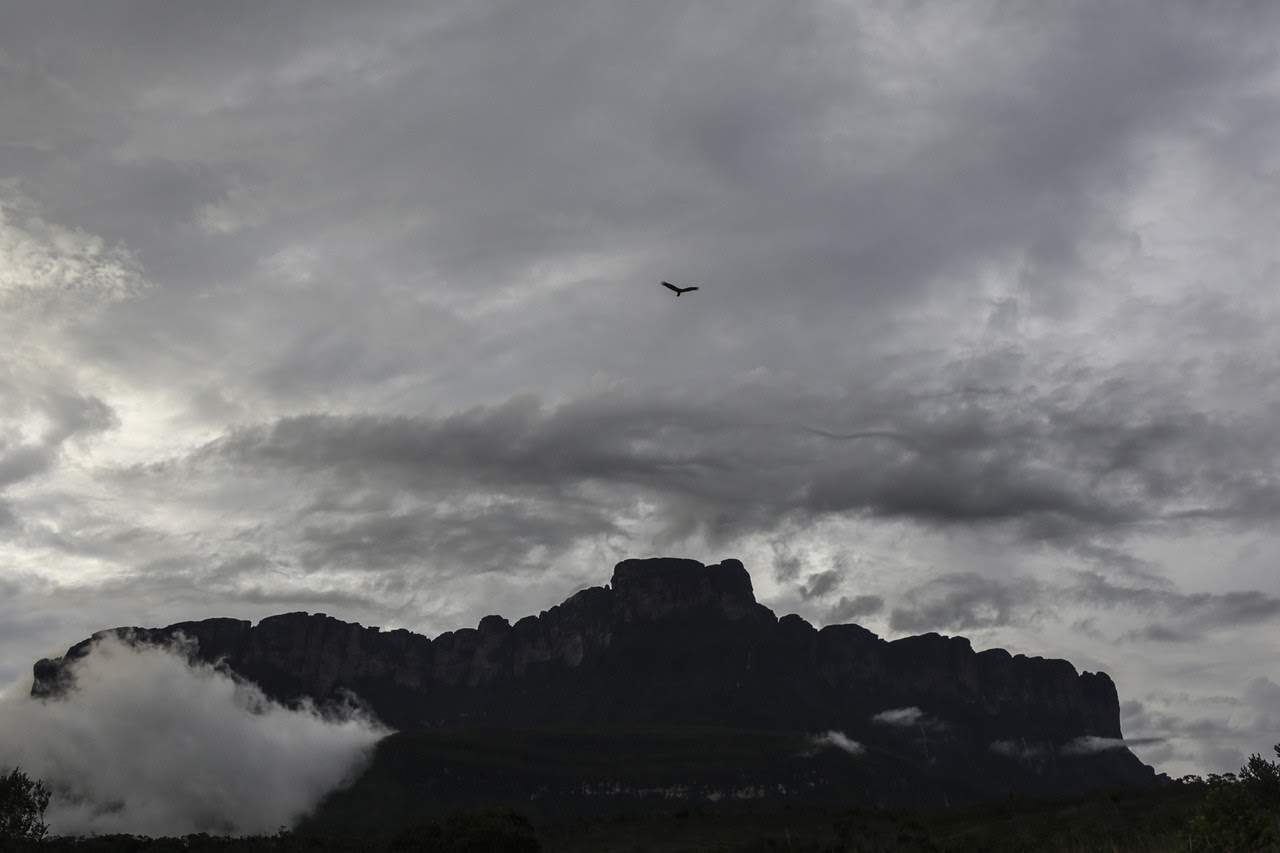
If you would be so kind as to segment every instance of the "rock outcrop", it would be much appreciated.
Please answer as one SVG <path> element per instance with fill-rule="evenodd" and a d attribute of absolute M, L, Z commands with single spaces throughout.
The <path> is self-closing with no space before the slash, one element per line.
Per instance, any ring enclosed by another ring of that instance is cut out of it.
<path fill-rule="evenodd" d="M 999 648 L 975 653 L 968 639 L 928 634 L 888 642 L 856 624 L 816 628 L 794 614 L 780 619 L 754 599 L 750 576 L 737 559 L 707 566 L 692 560 L 659 558 L 618 563 L 610 586 L 585 589 L 547 611 L 512 622 L 496 615 L 432 639 L 403 630 L 383 631 L 317 614 L 289 613 L 260 620 L 211 619 L 156 628 L 113 629 L 77 644 L 61 658 L 36 663 L 33 696 L 51 698 L 72 686 L 74 666 L 98 636 L 113 632 L 137 643 L 163 645 L 184 639 L 191 658 L 225 667 L 284 703 L 309 698 L 321 706 L 354 698 L 395 729 L 478 725 L 512 727 L 627 726 L 721 726 L 747 729 L 819 732 L 833 730 L 871 746 L 915 757 L 944 774 L 987 774 L 990 789 L 1053 794 L 1117 784 L 1152 784 L 1156 774 L 1121 745 L 1087 756 L 1061 747 L 1078 738 L 1121 739 L 1117 690 L 1106 673 L 1080 673 L 1067 661 L 1013 655 Z"/>

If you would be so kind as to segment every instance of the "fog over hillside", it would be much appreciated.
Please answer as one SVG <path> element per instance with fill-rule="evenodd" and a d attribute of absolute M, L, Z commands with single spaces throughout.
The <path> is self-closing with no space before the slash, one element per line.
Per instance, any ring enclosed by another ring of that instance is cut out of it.
<path fill-rule="evenodd" d="M 77 687 L 64 699 L 47 703 L 30 699 L 20 683 L 0 697 L 0 768 L 17 765 L 34 778 L 42 779 L 54 793 L 46 818 L 54 835 L 123 833 L 159 836 L 202 832 L 237 835 L 271 833 L 294 822 L 324 794 L 361 770 L 382 730 L 357 714 L 321 715 L 310 709 L 290 710 L 265 699 L 256 687 L 238 682 L 208 666 L 190 666 L 180 651 L 132 647 L 108 636 L 75 666 Z"/>

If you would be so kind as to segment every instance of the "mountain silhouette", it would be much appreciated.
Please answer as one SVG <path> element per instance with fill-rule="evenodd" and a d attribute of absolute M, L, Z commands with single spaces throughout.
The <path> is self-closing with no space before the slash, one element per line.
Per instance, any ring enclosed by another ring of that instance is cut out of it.
<path fill-rule="evenodd" d="M 870 803 L 914 805 L 946 796 L 974 800 L 1018 794 L 1057 795 L 1110 786 L 1157 784 L 1158 776 L 1123 745 L 1116 686 L 1105 673 L 1078 672 L 1068 661 L 1011 654 L 1001 648 L 975 652 L 968 639 L 931 633 L 890 642 L 855 624 L 816 628 L 797 615 L 779 617 L 755 600 L 749 573 L 733 558 L 710 566 L 688 559 L 654 558 L 619 562 L 608 586 L 584 589 L 557 606 L 514 622 L 495 615 L 433 639 L 404 630 L 383 631 L 318 614 L 290 613 L 251 622 L 226 618 L 180 623 L 162 628 L 119 628 L 97 633 L 57 658 L 38 661 L 31 695 L 53 700 L 74 683 L 74 664 L 106 633 L 143 645 L 178 645 L 193 659 L 221 665 L 285 704 L 310 700 L 322 707 L 350 702 L 352 696 L 403 738 L 420 731 L 441 743 L 459 733 L 480 730 L 536 732 L 551 743 L 576 731 L 625 740 L 624 732 L 754 732 L 769 744 L 827 743 L 824 761 L 843 748 L 852 790 Z M 775 770 L 734 766 L 729 777 L 770 780 Z M 901 783 L 878 790 L 868 779 L 886 772 Z"/>

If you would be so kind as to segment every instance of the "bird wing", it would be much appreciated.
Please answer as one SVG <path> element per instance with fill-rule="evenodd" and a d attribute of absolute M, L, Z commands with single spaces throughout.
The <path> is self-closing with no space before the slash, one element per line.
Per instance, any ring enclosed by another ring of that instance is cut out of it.
<path fill-rule="evenodd" d="M 668 282 L 664 281 L 663 280 L 662 285 L 673 291 L 679 293 L 681 289 Z"/>
<path fill-rule="evenodd" d="M 681 292 L 687 292 L 699 290 L 699 286 L 690 286 L 692 287 L 683 288 Z"/>

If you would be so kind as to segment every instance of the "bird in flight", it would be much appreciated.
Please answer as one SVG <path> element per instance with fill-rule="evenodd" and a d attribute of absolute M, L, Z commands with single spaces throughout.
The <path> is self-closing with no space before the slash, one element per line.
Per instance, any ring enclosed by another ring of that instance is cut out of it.
<path fill-rule="evenodd" d="M 671 290 L 674 291 L 677 297 L 686 292 L 695 291 L 699 289 L 697 286 L 681 288 L 663 280 L 662 285 Z"/>

